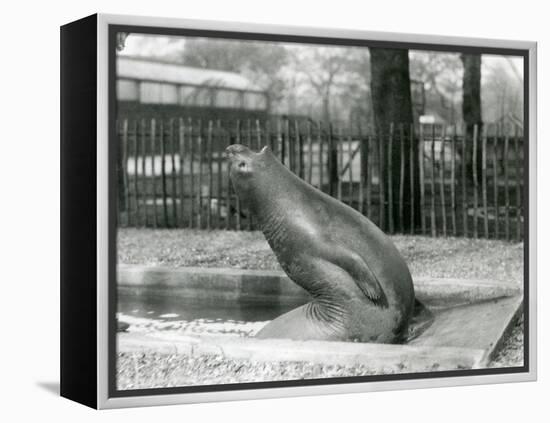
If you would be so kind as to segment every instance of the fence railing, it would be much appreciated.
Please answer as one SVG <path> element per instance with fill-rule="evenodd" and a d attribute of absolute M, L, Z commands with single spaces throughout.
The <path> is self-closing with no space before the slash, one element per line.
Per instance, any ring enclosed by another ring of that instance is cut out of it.
<path fill-rule="evenodd" d="M 376 131 L 371 128 L 347 128 L 322 122 L 281 120 L 232 122 L 190 120 L 182 118 L 166 120 L 124 120 L 117 123 L 119 139 L 118 182 L 118 222 L 120 226 L 251 230 L 257 228 L 256 222 L 241 205 L 231 186 L 228 174 L 228 164 L 223 155 L 226 146 L 235 143 L 247 145 L 256 150 L 267 144 L 284 164 L 305 181 L 356 209 L 371 219 L 386 232 L 420 234 L 435 236 L 459 236 L 522 240 L 523 236 L 524 143 L 521 127 L 500 124 L 485 124 L 483 128 L 460 125 L 392 125 L 384 131 Z"/>

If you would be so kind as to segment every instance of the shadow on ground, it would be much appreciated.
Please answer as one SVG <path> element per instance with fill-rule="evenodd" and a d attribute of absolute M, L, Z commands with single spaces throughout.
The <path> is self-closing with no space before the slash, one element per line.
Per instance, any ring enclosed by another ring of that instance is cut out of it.
<path fill-rule="evenodd" d="M 60 394 L 60 383 L 57 381 L 54 382 L 52 381 L 48 382 L 37 382 L 36 385 L 46 391 L 54 395 L 59 396 Z"/>

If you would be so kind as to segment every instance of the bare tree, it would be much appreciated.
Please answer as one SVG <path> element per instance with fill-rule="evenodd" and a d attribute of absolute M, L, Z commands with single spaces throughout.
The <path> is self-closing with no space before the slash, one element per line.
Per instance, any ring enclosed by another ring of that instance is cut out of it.
<path fill-rule="evenodd" d="M 348 62 L 348 67 L 350 71 L 344 96 L 354 103 L 350 111 L 350 125 L 355 124 L 356 126 L 369 125 L 373 124 L 372 102 L 371 93 L 371 67 L 369 50 L 366 48 L 355 48 L 350 51 Z"/>
<path fill-rule="evenodd" d="M 487 68 L 487 77 L 482 85 L 482 115 L 486 122 L 498 121 L 508 116 L 512 116 L 521 120 L 523 113 L 523 80 L 522 76 L 515 67 L 507 58 L 506 62 L 498 63 Z M 505 66 L 507 62 L 509 66 Z"/>
<path fill-rule="evenodd" d="M 454 123 L 461 118 L 458 110 L 460 102 L 457 96 L 461 91 L 462 69 L 462 65 L 458 54 L 452 53 L 431 52 L 421 51 L 411 52 L 410 63 L 410 68 L 411 78 L 422 82 L 426 95 L 426 107 L 431 111 L 436 112 L 450 122 Z"/>
<path fill-rule="evenodd" d="M 346 83 L 349 72 L 347 68 L 348 61 L 349 49 L 340 47 L 323 47 L 302 46 L 290 49 L 297 73 L 302 76 L 308 86 L 314 91 L 315 95 L 321 102 L 321 115 L 324 122 L 328 125 L 326 129 L 331 132 L 334 118 L 332 109 L 333 103 L 333 98 L 338 96 L 339 92 Z M 330 176 L 331 185 L 328 192 L 334 192 L 338 178 L 337 157 L 338 152 L 336 144 L 334 144 L 327 158 L 327 170 Z"/>
<path fill-rule="evenodd" d="M 331 101 L 333 97 L 337 95 L 337 90 L 341 88 L 346 81 L 346 77 L 349 73 L 346 67 L 348 63 L 348 49 L 346 48 L 301 46 L 290 50 L 294 64 L 295 70 L 306 82 L 313 90 L 321 102 L 321 115 L 323 120 L 328 122 L 332 119 Z"/>

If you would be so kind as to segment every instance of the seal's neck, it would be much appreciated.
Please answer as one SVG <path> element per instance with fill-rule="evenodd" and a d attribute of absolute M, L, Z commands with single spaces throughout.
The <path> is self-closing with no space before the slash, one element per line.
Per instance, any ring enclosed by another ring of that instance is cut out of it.
<path fill-rule="evenodd" d="M 249 207 L 259 220 L 266 219 L 275 212 L 279 210 L 284 211 L 296 206 L 295 200 L 300 197 L 300 193 L 304 188 L 309 187 L 306 182 L 301 179 L 280 162 L 276 160 L 270 163 L 266 173 L 266 179 L 263 180 L 253 188 L 254 192 L 249 197 Z"/>

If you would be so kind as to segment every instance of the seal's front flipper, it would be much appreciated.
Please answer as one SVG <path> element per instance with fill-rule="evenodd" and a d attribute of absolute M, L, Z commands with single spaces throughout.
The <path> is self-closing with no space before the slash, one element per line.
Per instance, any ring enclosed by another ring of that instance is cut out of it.
<path fill-rule="evenodd" d="M 357 285 L 363 292 L 374 304 L 386 308 L 388 305 L 387 300 L 385 295 L 376 276 L 365 262 L 362 261 L 360 265 L 356 269 L 352 269 L 351 272 L 357 271 L 357 274 L 351 273 Z"/>
<path fill-rule="evenodd" d="M 358 255 L 352 251 L 341 248 L 332 251 L 333 262 L 345 270 L 354 280 L 356 284 L 361 290 L 367 298 L 368 298 L 376 305 L 383 307 L 387 307 L 388 305 L 387 300 L 377 277 L 364 260 Z"/>

